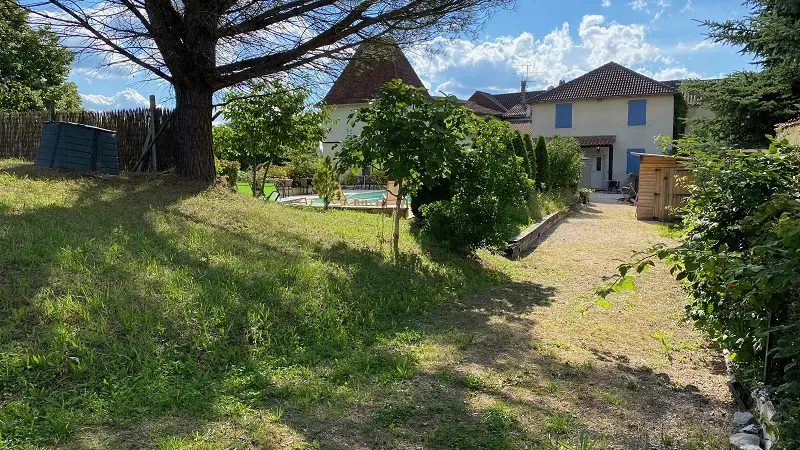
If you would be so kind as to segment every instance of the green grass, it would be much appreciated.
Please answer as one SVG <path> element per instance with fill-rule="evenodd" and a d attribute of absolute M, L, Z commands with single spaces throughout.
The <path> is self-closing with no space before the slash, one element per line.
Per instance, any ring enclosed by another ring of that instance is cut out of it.
<path fill-rule="evenodd" d="M 337 416 L 353 405 L 414 376 L 417 359 L 403 346 L 422 337 L 407 330 L 408 322 L 432 307 L 507 280 L 507 276 L 486 266 L 498 258 L 485 255 L 483 262 L 419 248 L 404 226 L 401 239 L 402 257 L 395 263 L 378 237 L 381 226 L 390 229 L 389 219 L 352 212 L 293 208 L 259 201 L 216 188 L 209 189 L 168 176 L 139 176 L 119 179 L 97 178 L 37 169 L 20 161 L 0 161 L 0 362 L 0 435 L 5 446 L 53 445 L 92 435 L 104 446 L 115 446 L 115 430 L 157 429 L 152 424 L 176 417 L 191 423 L 188 430 L 153 432 L 160 448 L 179 448 L 185 440 L 204 442 L 195 424 L 221 422 L 244 428 L 280 421 L 288 414 Z M 403 420 L 402 409 L 375 416 L 378 422 Z M 299 446 L 314 444 L 312 439 L 294 436 Z M 112 435 L 99 437 L 92 430 L 110 430 Z"/>
<path fill-rule="evenodd" d="M 724 376 L 710 372 L 711 355 L 700 336 L 676 322 L 683 305 L 667 269 L 657 268 L 645 274 L 639 293 L 622 295 L 620 303 L 635 298 L 637 307 L 582 314 L 579 301 L 632 250 L 659 238 L 650 224 L 636 222 L 628 207 L 598 204 L 571 214 L 535 252 L 517 263 L 483 252 L 467 258 L 418 243 L 403 223 L 400 258 L 395 261 L 383 236 L 390 236 L 390 218 L 347 211 L 322 211 L 263 202 L 219 188 L 206 188 L 171 176 L 145 175 L 108 178 L 37 169 L 25 162 L 0 160 L 0 448 L 157 449 L 306 448 L 557 449 L 561 440 L 576 446 L 583 431 L 615 448 L 635 448 L 628 432 L 639 424 L 661 423 L 668 412 L 676 443 L 698 442 L 697 448 L 718 448 L 710 438 L 724 439 L 725 415 L 709 415 L 698 403 L 724 412 Z M 650 336 L 657 330 L 668 336 L 674 357 L 668 381 L 640 363 L 662 354 L 659 342 Z"/>

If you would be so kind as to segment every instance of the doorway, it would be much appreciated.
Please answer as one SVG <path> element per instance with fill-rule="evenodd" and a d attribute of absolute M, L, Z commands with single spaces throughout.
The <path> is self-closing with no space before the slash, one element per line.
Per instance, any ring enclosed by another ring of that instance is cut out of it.
<path fill-rule="evenodd" d="M 606 156 L 601 154 L 592 155 L 591 164 L 591 188 L 596 189 L 604 190 L 607 188 L 605 176 L 606 170 Z"/>

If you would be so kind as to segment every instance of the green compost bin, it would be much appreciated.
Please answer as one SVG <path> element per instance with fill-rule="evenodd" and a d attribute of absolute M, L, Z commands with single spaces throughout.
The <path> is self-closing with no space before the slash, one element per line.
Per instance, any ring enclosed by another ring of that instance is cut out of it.
<path fill-rule="evenodd" d="M 36 165 L 53 168 L 59 168 L 111 174 L 115 175 L 119 173 L 118 155 L 115 131 L 100 128 L 86 125 L 67 122 L 45 122 L 35 162 Z"/>

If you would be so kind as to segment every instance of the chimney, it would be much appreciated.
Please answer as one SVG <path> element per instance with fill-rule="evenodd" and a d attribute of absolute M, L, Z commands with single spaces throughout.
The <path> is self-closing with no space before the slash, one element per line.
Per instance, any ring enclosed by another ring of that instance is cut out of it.
<path fill-rule="evenodd" d="M 527 82 L 526 80 L 522 80 L 521 83 L 521 104 L 525 104 L 526 100 L 526 88 Z"/>
<path fill-rule="evenodd" d="M 564 83 L 565 85 L 565 81 L 563 79 L 559 81 L 559 86 L 563 85 Z"/>

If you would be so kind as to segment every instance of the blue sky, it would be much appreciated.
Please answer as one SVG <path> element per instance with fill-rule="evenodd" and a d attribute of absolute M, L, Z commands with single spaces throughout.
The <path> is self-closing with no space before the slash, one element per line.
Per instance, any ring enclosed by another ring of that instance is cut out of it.
<path fill-rule="evenodd" d="M 739 0 L 520 0 L 514 11 L 498 11 L 477 35 L 458 39 L 440 38 L 424 46 L 408 49 L 407 54 L 424 83 L 433 91 L 444 92 L 466 98 L 477 89 L 492 92 L 507 92 L 518 90 L 526 71 L 530 89 L 542 89 L 563 79 L 568 80 L 612 60 L 659 80 L 683 78 L 712 78 L 752 67 L 750 57 L 739 55 L 736 48 L 711 44 L 703 35 L 705 31 L 696 20 L 708 19 L 719 20 L 741 17 L 747 13 Z M 155 94 L 160 104 L 171 106 L 172 91 L 167 85 L 147 79 L 146 75 L 129 75 L 121 69 L 96 72 L 89 61 L 77 60 L 69 78 L 78 84 L 84 108 L 98 110 L 146 106 L 148 94 Z"/>

